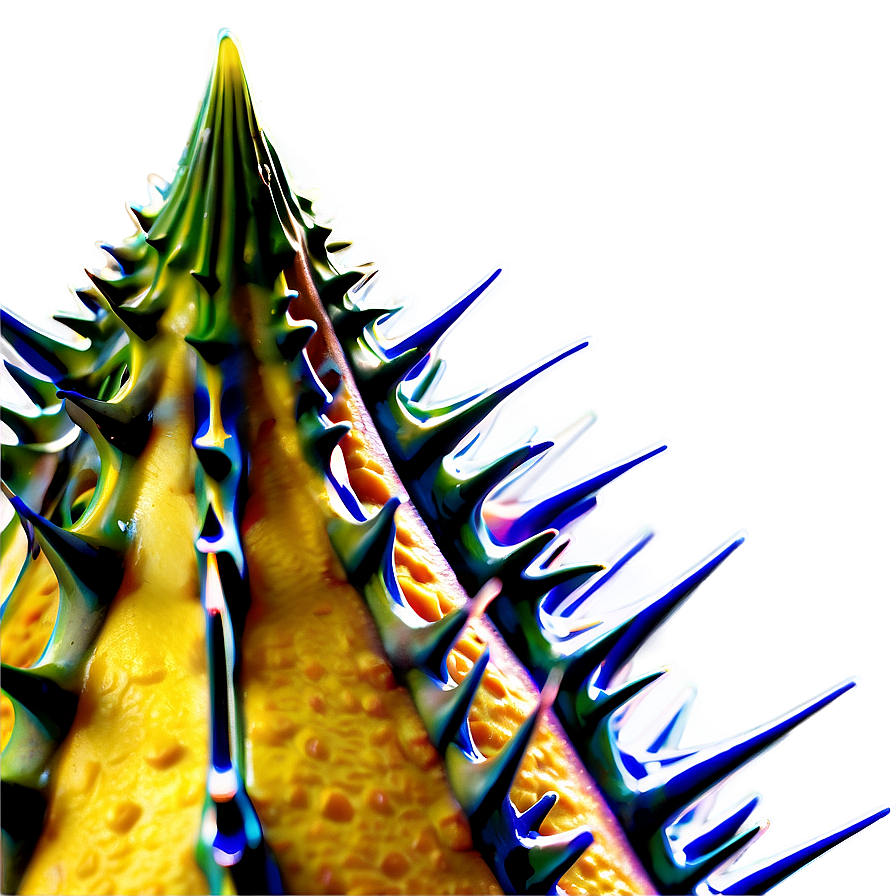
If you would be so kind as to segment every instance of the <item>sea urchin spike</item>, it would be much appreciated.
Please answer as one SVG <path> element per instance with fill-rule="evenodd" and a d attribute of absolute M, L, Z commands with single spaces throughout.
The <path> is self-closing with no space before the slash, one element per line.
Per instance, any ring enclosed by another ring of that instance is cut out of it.
<path fill-rule="evenodd" d="M 882 813 L 749 871 L 730 864 L 766 827 L 751 821 L 755 797 L 709 817 L 713 788 L 742 764 L 851 686 L 849 682 L 768 726 L 699 750 L 679 747 L 692 693 L 671 708 L 641 742 L 621 737 L 627 710 L 666 670 L 626 679 L 626 665 L 647 638 L 743 541 L 737 536 L 669 587 L 621 610 L 602 612 L 602 588 L 651 538 L 643 531 L 607 561 L 560 566 L 574 524 L 597 504 L 596 492 L 665 448 L 649 448 L 540 500 L 526 501 L 521 489 L 583 426 L 551 440 L 529 441 L 479 466 L 472 447 L 503 400 L 586 345 L 578 342 L 503 384 L 444 404 L 433 397 L 445 366 L 437 355 L 441 338 L 497 277 L 497 271 L 413 334 L 386 341 L 377 326 L 390 311 L 357 303 L 374 278 L 370 269 L 340 270 L 331 256 L 343 248 L 293 188 L 257 117 L 234 39 L 226 32 L 186 148 L 171 184 L 157 181 L 153 203 L 132 209 L 140 230 L 119 246 L 103 245 L 109 261 L 77 295 L 83 312 L 57 318 L 73 335 L 62 342 L 4 310 L 5 336 L 25 366 L 13 375 L 38 410 L 9 419 L 21 443 L 3 448 L 14 527 L 3 532 L 3 553 L 14 565 L 3 610 L 3 884 L 21 891 L 432 893 L 732 893 L 764 889 Z"/>

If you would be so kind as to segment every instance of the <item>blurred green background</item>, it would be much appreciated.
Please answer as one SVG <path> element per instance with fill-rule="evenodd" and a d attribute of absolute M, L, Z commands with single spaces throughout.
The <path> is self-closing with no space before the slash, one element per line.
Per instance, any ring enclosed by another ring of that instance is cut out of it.
<path fill-rule="evenodd" d="M 385 267 L 377 298 L 410 293 L 412 324 L 507 260 L 512 275 L 445 347 L 457 388 L 496 377 L 585 332 L 598 334 L 598 350 L 530 390 L 502 419 L 497 432 L 515 436 L 533 419 L 549 434 L 587 406 L 601 412 L 595 432 L 571 453 L 563 474 L 579 475 L 661 436 L 673 437 L 675 451 L 607 491 L 604 504 L 580 530 L 580 554 L 606 551 L 645 520 L 657 526 L 657 539 L 622 578 L 610 599 L 628 600 L 683 568 L 742 524 L 751 528 L 749 545 L 640 653 L 638 669 L 673 661 L 678 683 L 696 679 L 702 690 L 685 743 L 696 744 L 760 721 L 848 674 L 861 674 L 863 686 L 741 776 L 728 797 L 757 786 L 775 826 L 747 855 L 766 854 L 893 798 L 894 288 L 894 8 L 891 2 L 645 3 L 32 3 L 4 1 L 0 50 L 2 301 L 33 316 L 66 304 L 66 283 L 83 283 L 77 265 L 101 262 L 93 241 L 124 235 L 123 200 L 143 200 L 145 172 L 166 173 L 177 160 L 203 87 L 218 27 L 239 29 L 261 110 L 297 176 L 344 212 L 336 235 L 362 239 L 356 260 L 376 255 Z M 893 891 L 893 824 L 890 818 L 786 885 L 792 893 L 879 893 Z"/>

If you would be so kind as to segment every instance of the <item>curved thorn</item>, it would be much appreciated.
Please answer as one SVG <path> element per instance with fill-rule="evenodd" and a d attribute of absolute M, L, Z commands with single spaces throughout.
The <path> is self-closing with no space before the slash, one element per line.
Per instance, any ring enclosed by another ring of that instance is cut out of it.
<path fill-rule="evenodd" d="M 377 513 L 365 522 L 352 522 L 342 519 L 333 520 L 327 527 L 334 549 L 346 570 L 350 581 L 363 586 L 367 580 L 384 562 L 384 553 L 395 525 L 394 520 L 395 514 L 402 501 L 396 497 L 391 497 Z"/>
<path fill-rule="evenodd" d="M 595 730 L 601 722 L 642 694 L 669 672 L 668 668 L 662 668 L 630 681 L 609 692 L 601 692 L 601 699 L 597 700 L 584 694 L 577 702 L 576 714 L 580 720 L 583 733 L 586 737 Z"/>
<path fill-rule="evenodd" d="M 681 578 L 659 596 L 651 599 L 632 614 L 629 608 L 619 612 L 631 614 L 624 621 L 613 627 L 608 627 L 604 633 L 568 657 L 566 678 L 580 686 L 590 679 L 597 665 L 601 666 L 597 682 L 598 686 L 605 688 L 616 673 L 644 642 L 693 592 L 713 571 L 743 543 L 745 537 L 737 536 L 712 554 L 696 568 Z"/>
<path fill-rule="evenodd" d="M 760 802 L 761 798 L 759 794 L 754 794 L 741 801 L 726 812 L 718 814 L 704 827 L 698 835 L 690 839 L 681 849 L 686 858 L 690 861 L 711 853 L 736 834 L 740 827 L 744 824 Z"/>
<path fill-rule="evenodd" d="M 58 390 L 56 395 L 65 401 L 66 411 L 73 422 L 83 428 L 84 418 L 88 418 L 95 424 L 98 431 L 112 446 L 129 455 L 136 456 L 140 454 L 148 441 L 152 429 L 153 411 L 144 412 L 128 408 L 123 404 L 93 399 L 74 391 Z"/>
<path fill-rule="evenodd" d="M 713 873 L 735 861 L 748 847 L 759 839 L 769 828 L 769 820 L 763 820 L 742 833 L 733 836 L 713 850 L 694 859 L 688 859 L 682 862 L 675 857 L 670 861 L 658 863 L 653 867 L 653 872 L 663 886 L 665 893 L 689 894 L 694 892 L 695 887 Z"/>
<path fill-rule="evenodd" d="M 883 808 L 832 832 L 810 841 L 753 865 L 747 869 L 731 871 L 723 878 L 722 889 L 717 889 L 713 886 L 708 886 L 705 891 L 710 894 L 724 894 L 724 896 L 747 896 L 747 894 L 763 894 L 801 868 L 825 852 L 889 814 L 889 808 Z"/>
<path fill-rule="evenodd" d="M 310 320 L 304 320 L 295 321 L 287 319 L 286 324 L 288 328 L 277 337 L 277 343 L 279 351 L 288 362 L 292 362 L 307 346 L 310 340 L 317 331 L 317 324 Z"/>
<path fill-rule="evenodd" d="M 549 440 L 555 445 L 548 455 L 525 471 L 512 478 L 498 489 L 493 496 L 493 500 L 503 504 L 515 505 L 521 503 L 524 493 L 550 469 L 554 467 L 558 461 L 566 452 L 597 420 L 597 415 L 590 410 Z"/>
<path fill-rule="evenodd" d="M 514 519 L 497 526 L 495 522 L 489 521 L 490 528 L 503 544 L 513 543 L 547 527 L 561 529 L 572 522 L 593 506 L 593 498 L 599 490 L 629 470 L 666 450 L 667 445 L 660 445 L 634 455 L 622 462 L 593 475 L 551 497 L 542 500 Z"/>
<path fill-rule="evenodd" d="M 108 548 L 94 546 L 80 537 L 57 526 L 29 508 L 2 482 L 2 489 L 22 521 L 33 527 L 34 533 L 58 577 L 63 572 L 73 575 L 87 586 L 99 599 L 110 599 L 118 589 L 123 573 L 120 559 Z"/>
<path fill-rule="evenodd" d="M 30 325 L 4 308 L 0 307 L 0 327 L 3 337 L 21 358 L 41 375 L 57 383 L 70 372 L 64 357 L 66 348 L 59 341 Z M 75 353 L 78 349 L 70 348 L 70 352 Z"/>
<path fill-rule="evenodd" d="M 855 681 L 850 680 L 839 685 L 781 717 L 745 733 L 705 747 L 685 751 L 680 755 L 648 754 L 642 759 L 625 749 L 619 748 L 620 761 L 632 772 L 639 766 L 638 798 L 626 804 L 617 805 L 620 820 L 635 840 L 651 836 L 687 805 L 779 740 L 801 723 L 855 686 Z M 660 770 L 649 774 L 644 765 L 655 761 L 661 762 Z"/>
<path fill-rule="evenodd" d="M 556 612 L 562 616 L 571 616 L 602 587 L 621 571 L 654 537 L 654 532 L 648 528 L 643 528 L 607 561 L 605 570 L 595 577 L 576 594 L 575 591 L 564 597 L 565 602 Z"/>
<path fill-rule="evenodd" d="M 414 408 L 414 412 L 421 415 L 414 426 L 405 433 L 396 431 L 395 438 L 390 440 L 400 462 L 413 461 L 414 469 L 426 468 L 439 459 L 451 454 L 468 435 L 479 424 L 508 397 L 537 376 L 586 347 L 588 342 L 581 342 L 561 351 L 500 386 L 477 394 L 445 408 L 424 411 L 418 407 Z M 408 403 L 408 398 L 398 400 Z"/>
<path fill-rule="evenodd" d="M 53 382 L 35 376 L 4 358 L 3 363 L 8 373 L 33 404 L 44 411 L 52 407 L 56 407 L 60 404 L 56 395 L 57 387 Z"/>
<path fill-rule="evenodd" d="M 695 687 L 690 686 L 683 689 L 655 722 L 647 738 L 648 742 L 644 748 L 646 753 L 657 753 L 663 750 L 677 749 L 687 723 L 692 711 L 697 692 Z"/>
<path fill-rule="evenodd" d="M 528 809 L 519 815 L 518 829 L 526 834 L 536 834 L 559 798 L 558 792 L 548 791 Z"/>
<path fill-rule="evenodd" d="M 489 651 L 487 645 L 464 677 L 455 687 L 447 688 L 425 673 L 415 670 L 408 674 L 408 680 L 413 686 L 414 700 L 432 742 L 439 752 L 444 753 L 450 743 L 458 734 L 468 715 L 469 710 L 489 661 Z"/>
<path fill-rule="evenodd" d="M 542 691 L 536 708 L 498 752 L 490 759 L 471 762 L 455 744 L 449 745 L 446 755 L 446 770 L 454 793 L 474 828 L 481 827 L 492 814 L 498 811 L 509 792 L 519 767 L 540 721 L 555 699 L 559 682 L 559 676 L 553 676 Z"/>
<path fill-rule="evenodd" d="M 328 465 L 337 446 L 344 436 L 352 430 L 352 424 L 348 422 L 339 422 L 321 429 L 318 434 L 314 437 L 313 448 L 324 466 Z"/>
<path fill-rule="evenodd" d="M 396 344 L 382 350 L 387 361 L 392 361 L 412 350 L 416 350 L 420 354 L 426 354 L 448 331 L 491 285 L 501 273 L 500 268 L 483 280 L 467 294 L 443 311 L 419 329 Z"/>
<path fill-rule="evenodd" d="M 571 832 L 550 836 L 539 836 L 529 849 L 528 859 L 533 871 L 526 883 L 525 894 L 556 893 L 559 881 L 594 841 L 594 836 L 588 828 L 581 828 Z"/>

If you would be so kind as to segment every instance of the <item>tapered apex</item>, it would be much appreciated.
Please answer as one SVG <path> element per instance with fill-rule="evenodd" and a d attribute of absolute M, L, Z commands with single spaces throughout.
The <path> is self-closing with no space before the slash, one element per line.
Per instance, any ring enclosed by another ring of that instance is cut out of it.
<path fill-rule="evenodd" d="M 236 39 L 229 29 L 224 28 L 218 32 L 218 52 L 216 66 L 216 71 L 221 75 L 236 80 L 244 77 L 239 47 Z"/>

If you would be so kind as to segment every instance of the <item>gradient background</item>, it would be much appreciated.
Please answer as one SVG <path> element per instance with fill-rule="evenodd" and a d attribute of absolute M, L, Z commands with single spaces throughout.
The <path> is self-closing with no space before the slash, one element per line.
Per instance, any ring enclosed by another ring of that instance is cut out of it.
<path fill-rule="evenodd" d="M 239 37 L 261 119 L 299 187 L 318 187 L 323 209 L 339 215 L 335 237 L 356 240 L 350 261 L 377 260 L 382 273 L 377 299 L 414 297 L 404 323 L 419 323 L 500 265 L 506 270 L 498 288 L 454 331 L 444 350 L 450 369 L 439 390 L 444 397 L 496 381 L 585 334 L 594 345 L 524 392 L 502 414 L 488 443 L 495 453 L 536 422 L 547 437 L 592 408 L 601 419 L 536 489 L 566 482 L 662 439 L 671 450 L 605 489 L 601 508 L 577 528 L 573 557 L 604 556 L 642 524 L 651 523 L 659 535 L 607 592 L 605 607 L 636 599 L 680 573 L 742 527 L 751 537 L 638 656 L 635 672 L 672 664 L 674 673 L 653 700 L 659 707 L 692 681 L 700 693 L 684 742 L 697 745 L 754 726 L 854 674 L 862 684 L 737 776 L 721 796 L 721 807 L 758 788 L 772 829 L 748 854 L 757 859 L 894 800 L 892 672 L 894 503 L 893 430 L 896 159 L 894 13 L 889 3 L 551 4 L 542 11 L 514 6 L 254 3 L 73 4 L 6 11 L 3 71 L 3 301 L 34 318 L 69 305 L 65 285 L 84 283 L 79 269 L 103 263 L 93 241 L 119 239 L 130 230 L 122 203 L 144 200 L 145 173 L 168 175 L 179 156 L 213 61 L 216 31 L 226 25 Z M 884 892 L 894 827 L 890 817 L 780 886 L 779 894 Z"/>

